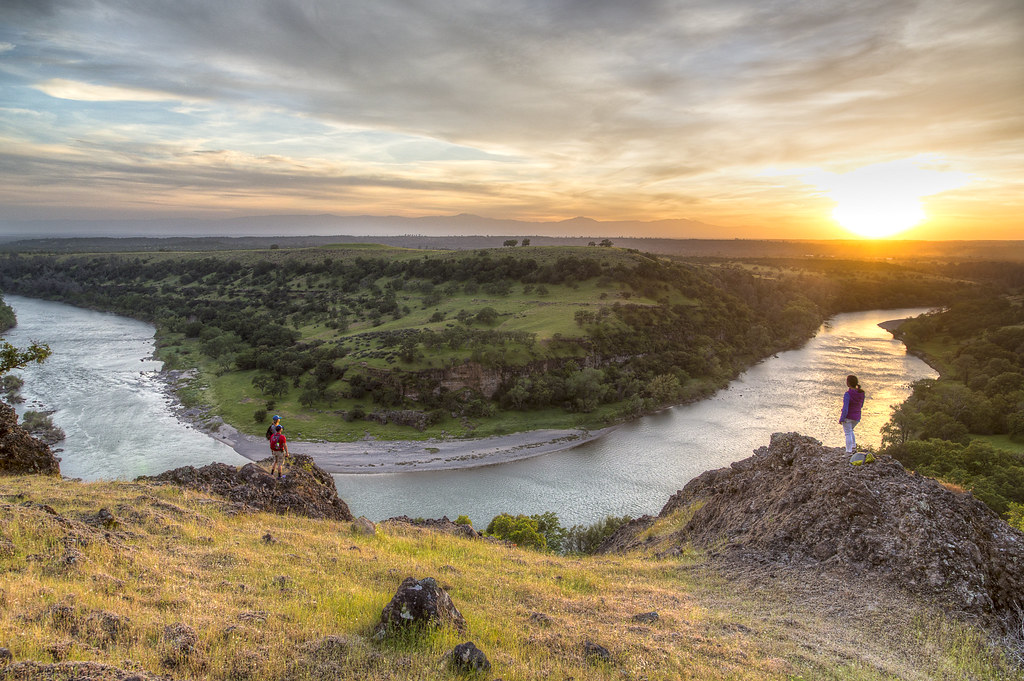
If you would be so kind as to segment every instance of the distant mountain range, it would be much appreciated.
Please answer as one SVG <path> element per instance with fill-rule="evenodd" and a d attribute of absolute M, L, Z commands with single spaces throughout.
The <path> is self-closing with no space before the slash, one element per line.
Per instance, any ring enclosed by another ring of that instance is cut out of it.
<path fill-rule="evenodd" d="M 467 214 L 410 218 L 398 216 L 343 216 L 324 214 L 320 215 L 277 215 L 222 219 L 79 220 L 40 220 L 20 221 L 0 220 L 0 239 L 80 236 L 99 237 L 145 236 L 149 237 L 357 235 L 395 236 L 404 235 L 442 236 L 482 235 L 584 237 L 599 238 L 641 235 L 674 238 L 731 238 L 741 236 L 741 229 L 723 227 L 685 219 L 653 221 L 601 221 L 580 217 L 560 221 L 538 222 L 488 218 Z"/>
<path fill-rule="evenodd" d="M 809 240 L 740 238 L 736 230 L 685 219 L 654 221 L 597 221 L 583 216 L 561 221 L 537 222 L 492 219 L 468 214 L 413 218 L 394 216 L 344 216 L 326 215 L 262 216 L 227 219 L 0 221 L 0 251 L 41 252 L 102 252 L 168 250 L 219 250 L 314 247 L 332 243 L 375 243 L 410 248 L 455 250 L 500 247 L 507 241 L 529 237 L 531 246 L 584 246 L 609 238 L 615 246 L 653 253 L 689 257 L 761 258 L 916 259 L 1024 261 L 1024 241 Z"/>

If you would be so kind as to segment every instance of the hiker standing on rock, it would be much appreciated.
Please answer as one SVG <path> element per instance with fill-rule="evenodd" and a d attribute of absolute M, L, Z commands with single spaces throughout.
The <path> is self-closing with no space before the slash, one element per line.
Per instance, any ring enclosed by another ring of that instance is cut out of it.
<path fill-rule="evenodd" d="M 874 460 L 873 456 L 856 451 L 856 442 L 854 429 L 861 419 L 863 406 L 865 399 L 865 392 L 860 386 L 858 378 L 854 375 L 848 375 L 846 381 L 848 389 L 844 395 L 842 409 L 839 421 L 844 430 L 845 438 L 846 452 L 851 455 L 850 464 L 857 465 Z M 870 461 L 866 458 L 870 456 Z"/>
<path fill-rule="evenodd" d="M 273 458 L 273 462 L 271 470 L 271 475 L 273 475 L 276 467 L 278 479 L 282 476 L 283 469 L 282 465 L 285 458 L 290 456 L 287 445 L 287 441 L 281 425 L 276 425 L 274 433 L 270 439 L 270 447 Z"/>

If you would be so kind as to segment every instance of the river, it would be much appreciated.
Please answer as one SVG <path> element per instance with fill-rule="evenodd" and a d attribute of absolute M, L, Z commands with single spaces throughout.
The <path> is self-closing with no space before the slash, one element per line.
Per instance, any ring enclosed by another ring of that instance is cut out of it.
<path fill-rule="evenodd" d="M 677 407 L 625 424 L 599 439 L 576 448 L 507 464 L 459 470 L 382 474 L 334 475 L 338 490 L 355 514 L 378 520 L 397 515 L 428 517 L 468 515 L 479 528 L 500 512 L 532 514 L 554 510 L 565 525 L 592 522 L 608 515 L 656 513 L 672 493 L 701 472 L 744 458 L 778 431 L 799 431 L 834 447 L 843 445 L 842 431 L 837 422 L 847 373 L 857 373 L 868 395 L 857 441 L 877 446 L 891 407 L 907 398 L 911 382 L 937 374 L 876 324 L 923 313 L 922 308 L 841 314 L 828 321 L 802 349 L 777 354 L 748 370 L 717 395 L 697 403 Z M 32 340 L 49 344 L 54 353 L 45 363 L 24 369 L 26 403 L 17 408 L 55 408 L 54 422 L 66 431 L 61 467 L 66 476 L 87 479 L 128 479 L 187 464 L 200 465 L 214 461 L 236 464 L 247 462 L 227 446 L 178 422 L 157 375 L 159 363 L 153 360 L 153 327 L 118 316 L 17 296 L 5 296 L 18 315 L 19 324 L 5 338 L 21 348 Z"/>

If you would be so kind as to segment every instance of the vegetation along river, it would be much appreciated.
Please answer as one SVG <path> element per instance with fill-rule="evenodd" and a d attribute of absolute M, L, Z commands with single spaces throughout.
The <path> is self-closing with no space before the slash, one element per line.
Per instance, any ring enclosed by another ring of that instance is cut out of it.
<path fill-rule="evenodd" d="M 877 446 L 891 407 L 907 398 L 912 381 L 937 375 L 877 323 L 924 313 L 921 308 L 850 313 L 834 316 L 802 349 L 781 353 L 749 369 L 715 396 L 694 404 L 676 407 L 623 425 L 603 437 L 574 448 L 506 464 L 465 469 L 403 473 L 334 475 L 338 490 L 355 514 L 378 520 L 397 515 L 428 517 L 468 515 L 479 528 L 500 512 L 532 514 L 555 511 L 564 525 L 593 522 L 607 515 L 656 513 L 672 493 L 698 474 L 745 457 L 779 431 L 797 431 L 822 440 L 826 445 L 840 446 L 844 437 L 837 421 L 847 373 L 856 373 L 869 396 L 857 434 L 860 442 Z M 49 344 L 55 353 L 46 363 L 23 370 L 25 402 L 17 410 L 55 408 L 54 423 L 66 431 L 61 464 L 64 475 L 89 479 L 129 479 L 183 465 L 201 465 L 214 461 L 238 464 L 247 462 L 231 448 L 177 421 L 157 372 L 161 366 L 153 359 L 153 327 L 136 320 L 18 296 L 5 296 L 18 315 L 18 326 L 5 336 L 20 348 L 32 340 Z"/>

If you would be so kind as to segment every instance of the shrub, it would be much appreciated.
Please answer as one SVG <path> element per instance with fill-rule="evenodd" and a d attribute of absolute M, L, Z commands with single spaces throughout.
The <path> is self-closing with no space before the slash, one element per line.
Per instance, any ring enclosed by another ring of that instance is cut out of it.
<path fill-rule="evenodd" d="M 267 415 L 267 411 L 264 409 L 258 409 L 254 411 L 253 418 L 255 422 L 260 423 L 266 420 Z"/>
<path fill-rule="evenodd" d="M 521 515 L 513 516 L 503 513 L 494 517 L 486 529 L 486 533 L 499 539 L 509 541 L 519 546 L 544 550 L 548 547 L 545 537 L 538 532 L 538 524 L 535 519 Z"/>

